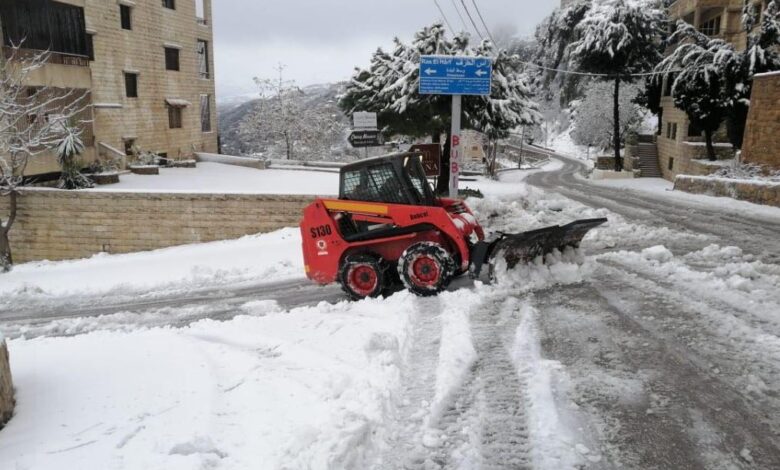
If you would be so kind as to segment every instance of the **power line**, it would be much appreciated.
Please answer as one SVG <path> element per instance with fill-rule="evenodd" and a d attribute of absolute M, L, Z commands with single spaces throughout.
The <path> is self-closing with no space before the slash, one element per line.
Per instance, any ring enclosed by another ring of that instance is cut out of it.
<path fill-rule="evenodd" d="M 450 23 L 443 10 L 439 4 L 437 0 L 433 0 L 435 4 L 443 18 L 448 27 L 453 33 L 454 35 L 454 29 Z"/>
<path fill-rule="evenodd" d="M 455 0 L 451 0 L 451 2 L 461 21 L 461 23 L 463 27 L 463 31 L 468 31 L 468 27 L 460 11 L 455 2 Z M 453 34 L 455 33 L 453 29 Z"/>
<path fill-rule="evenodd" d="M 477 26 L 465 2 L 465 0 L 460 0 L 467 15 L 472 25 L 479 36 L 484 41 L 484 37 L 477 27 Z"/>
<path fill-rule="evenodd" d="M 476 2 L 476 0 L 472 0 L 474 7 L 483 27 L 484 27 L 487 34 L 494 46 L 494 47 L 498 48 L 498 45 L 494 39 L 490 30 L 487 25 L 481 12 Z"/>

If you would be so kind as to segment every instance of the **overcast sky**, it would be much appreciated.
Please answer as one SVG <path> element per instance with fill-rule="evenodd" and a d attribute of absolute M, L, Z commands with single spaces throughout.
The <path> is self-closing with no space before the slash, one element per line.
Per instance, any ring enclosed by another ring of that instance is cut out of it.
<path fill-rule="evenodd" d="M 355 66 L 366 66 L 377 47 L 390 45 L 395 35 L 408 43 L 415 31 L 441 18 L 433 0 L 213 0 L 214 44 L 218 100 L 254 91 L 252 76 L 270 77 L 275 75 L 274 68 L 280 62 L 286 65 L 286 75 L 302 86 L 347 80 Z M 559 4 L 559 0 L 475 0 L 487 24 L 493 31 L 514 30 L 521 36 L 532 34 L 536 25 Z M 474 15 L 473 0 L 437 0 L 453 28 L 463 30 L 463 25 L 454 4 L 471 30 L 470 21 L 463 10 L 462 1 L 469 7 L 476 23 L 481 28 L 480 19 Z"/>

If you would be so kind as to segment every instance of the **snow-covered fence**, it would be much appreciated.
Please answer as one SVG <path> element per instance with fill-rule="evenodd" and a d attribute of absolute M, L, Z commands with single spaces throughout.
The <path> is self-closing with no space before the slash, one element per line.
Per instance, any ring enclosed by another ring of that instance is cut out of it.
<path fill-rule="evenodd" d="M 15 261 L 58 260 L 87 257 L 101 252 L 124 253 L 149 250 L 178 245 L 238 238 L 246 235 L 272 231 L 285 227 L 298 226 L 303 208 L 313 200 L 313 196 L 244 194 L 121 192 L 88 192 L 30 188 L 23 191 L 20 196 L 17 222 L 10 234 Z M 7 198 L 0 198 L 0 214 L 8 213 Z"/>
<path fill-rule="evenodd" d="M 8 350 L 4 339 L 0 333 L 0 429 L 2 429 L 6 422 L 11 418 L 14 408 L 15 403 L 14 398 L 14 393 L 11 375 Z"/>
<path fill-rule="evenodd" d="M 776 182 L 756 180 L 744 180 L 699 176 L 680 175 L 676 177 L 674 189 L 691 193 L 725 197 L 730 197 L 755 203 L 780 207 L 780 182 Z"/>

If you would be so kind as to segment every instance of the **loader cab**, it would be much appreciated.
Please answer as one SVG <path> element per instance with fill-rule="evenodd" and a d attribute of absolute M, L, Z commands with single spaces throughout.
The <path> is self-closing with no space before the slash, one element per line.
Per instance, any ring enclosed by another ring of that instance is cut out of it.
<path fill-rule="evenodd" d="M 400 153 L 361 161 L 342 167 L 340 174 L 340 186 L 339 199 L 346 200 L 408 205 L 432 206 L 436 205 L 436 199 L 425 175 L 420 155 L 411 153 Z"/>

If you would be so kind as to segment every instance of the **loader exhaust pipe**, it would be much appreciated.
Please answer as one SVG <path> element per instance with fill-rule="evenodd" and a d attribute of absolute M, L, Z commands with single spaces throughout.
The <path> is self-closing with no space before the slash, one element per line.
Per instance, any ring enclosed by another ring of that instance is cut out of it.
<path fill-rule="evenodd" d="M 476 243 L 471 250 L 471 259 L 470 276 L 475 279 L 480 276 L 483 265 L 490 262 L 496 256 L 502 255 L 507 263 L 507 267 L 511 269 L 521 263 L 527 263 L 539 256 L 543 256 L 552 252 L 556 249 L 562 251 L 567 247 L 577 248 L 585 235 L 592 229 L 607 222 L 607 218 L 595 218 L 575 221 L 563 226 L 553 226 L 517 234 L 500 233 L 498 237 L 491 241 L 484 241 Z"/>

